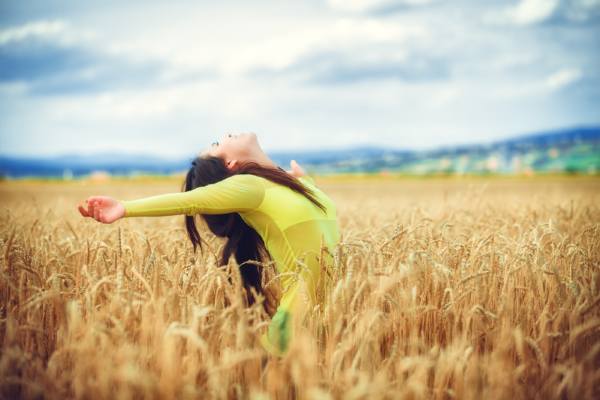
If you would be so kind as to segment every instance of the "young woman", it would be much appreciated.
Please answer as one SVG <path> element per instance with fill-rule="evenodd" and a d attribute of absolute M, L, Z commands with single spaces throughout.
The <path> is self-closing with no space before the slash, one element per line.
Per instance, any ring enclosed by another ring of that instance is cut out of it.
<path fill-rule="evenodd" d="M 168 194 L 134 201 L 119 201 L 110 197 L 91 197 L 86 199 L 87 209 L 79 205 L 78 209 L 82 216 L 94 218 L 98 222 L 109 224 L 126 217 L 186 215 L 186 228 L 194 247 L 201 246 L 201 239 L 193 218 L 199 213 L 214 234 L 228 239 L 221 256 L 220 265 L 227 264 L 231 255 L 235 255 L 247 291 L 249 305 L 254 301 L 250 288 L 262 293 L 260 266 L 245 261 L 265 261 L 269 258 L 276 261 L 280 274 L 291 273 L 281 278 L 281 287 L 287 289 L 281 296 L 280 304 L 272 319 L 273 325 L 261 341 L 266 350 L 277 356 L 285 353 L 291 338 L 294 316 L 303 316 L 308 307 L 301 292 L 300 282 L 293 274 L 299 265 L 295 262 L 308 252 L 304 263 L 311 271 L 302 270 L 301 276 L 312 303 L 316 302 L 316 289 L 319 272 L 318 256 L 308 251 L 319 252 L 323 237 L 325 247 L 332 249 L 339 240 L 335 207 L 332 201 L 314 185 L 313 181 L 295 161 L 291 162 L 293 170 L 287 173 L 276 166 L 262 150 L 254 133 L 236 135 L 227 134 L 220 143 L 216 142 L 200 154 L 188 171 L 183 193 Z"/>

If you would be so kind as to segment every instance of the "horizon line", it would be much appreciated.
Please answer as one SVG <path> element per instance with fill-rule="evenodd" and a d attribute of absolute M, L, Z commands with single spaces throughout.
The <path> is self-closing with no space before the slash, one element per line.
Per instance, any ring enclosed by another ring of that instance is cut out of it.
<path fill-rule="evenodd" d="M 478 146 L 491 146 L 516 140 L 524 140 L 531 139 L 542 136 L 556 135 L 578 130 L 593 131 L 600 133 L 600 125 L 576 125 L 571 127 L 550 129 L 545 131 L 539 131 L 535 133 L 520 134 L 503 139 L 491 141 L 485 141 L 456 144 L 443 144 L 419 149 L 411 148 L 390 148 L 384 144 L 363 146 L 365 145 L 356 144 L 334 150 L 322 148 L 312 148 L 290 149 L 268 150 L 264 153 L 276 155 L 295 152 L 299 153 L 318 152 L 324 151 L 329 153 L 333 152 L 337 153 L 346 151 L 365 150 L 383 150 L 397 152 L 401 152 L 418 153 L 422 152 Z M 58 154 L 46 155 L 11 155 L 0 152 L 0 158 L 6 159 L 13 158 L 11 159 L 51 160 L 66 157 L 73 157 L 106 156 L 110 155 L 115 156 L 127 156 L 159 158 L 168 161 L 179 161 L 190 156 L 180 155 L 164 155 L 156 153 L 139 153 L 105 150 L 94 152 L 79 152 L 71 151 Z"/>

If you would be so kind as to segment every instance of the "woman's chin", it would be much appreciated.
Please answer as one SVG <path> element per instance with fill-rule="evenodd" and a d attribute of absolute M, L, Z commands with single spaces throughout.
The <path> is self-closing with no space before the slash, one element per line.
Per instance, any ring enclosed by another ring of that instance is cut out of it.
<path fill-rule="evenodd" d="M 257 137 L 257 135 L 253 133 L 244 133 L 244 138 L 250 142 L 258 142 Z"/>

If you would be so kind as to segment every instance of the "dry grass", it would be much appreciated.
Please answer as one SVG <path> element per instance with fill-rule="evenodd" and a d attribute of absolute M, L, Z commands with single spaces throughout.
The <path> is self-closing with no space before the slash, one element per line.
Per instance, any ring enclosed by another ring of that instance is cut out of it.
<path fill-rule="evenodd" d="M 178 189 L 174 187 L 96 187 L 92 189 L 69 187 L 0 187 L 1 204 L 8 206 L 0 215 L 1 264 L 0 291 L 0 391 L 5 398 L 161 398 L 336 398 L 478 399 L 483 398 L 564 399 L 599 398 L 600 392 L 600 209 L 597 199 L 599 182 L 478 185 L 444 184 L 378 184 L 358 186 L 349 184 L 322 186 L 338 206 L 339 225 L 344 245 L 329 250 L 337 260 L 321 278 L 328 281 L 326 308 L 316 310 L 299 329 L 286 358 L 269 360 L 263 372 L 264 353 L 258 341 L 269 322 L 260 305 L 244 310 L 236 267 L 215 268 L 220 242 L 209 237 L 211 247 L 203 256 L 191 254 L 180 217 L 131 219 L 107 226 L 77 217 L 74 205 L 92 193 L 130 199 Z"/>

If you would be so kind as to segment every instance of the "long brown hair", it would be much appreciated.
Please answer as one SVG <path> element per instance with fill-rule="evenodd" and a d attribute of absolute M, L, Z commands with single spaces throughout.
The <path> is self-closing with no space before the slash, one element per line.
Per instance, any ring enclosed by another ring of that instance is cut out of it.
<path fill-rule="evenodd" d="M 220 265 L 226 265 L 233 254 L 237 262 L 241 266 L 240 271 L 246 292 L 248 305 L 252 305 L 255 300 L 251 292 L 251 287 L 258 293 L 265 294 L 265 308 L 272 316 L 275 308 L 273 299 L 268 293 L 264 293 L 261 281 L 262 273 L 262 266 L 246 262 L 251 261 L 263 262 L 271 259 L 262 238 L 254 229 L 247 225 L 238 213 L 201 215 L 211 232 L 217 236 L 228 239 L 222 251 Z M 230 170 L 221 159 L 215 157 L 207 156 L 195 158 L 187 174 L 183 187 L 183 191 L 187 191 L 217 183 L 232 176 L 242 174 L 251 174 L 289 188 L 295 192 L 301 194 L 318 207 L 325 212 L 325 208 L 317 199 L 315 193 L 282 169 L 262 166 L 254 162 L 247 163 L 234 171 Z M 199 247 L 202 253 L 202 241 L 193 216 L 185 216 L 187 232 L 195 250 Z"/>

